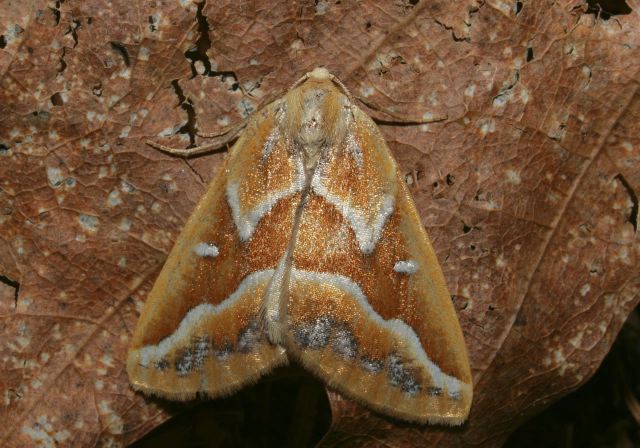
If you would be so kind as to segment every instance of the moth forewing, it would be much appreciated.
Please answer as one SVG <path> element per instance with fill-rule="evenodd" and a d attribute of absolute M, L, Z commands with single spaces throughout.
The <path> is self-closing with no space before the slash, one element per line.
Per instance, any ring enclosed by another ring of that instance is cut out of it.
<path fill-rule="evenodd" d="M 332 386 L 382 412 L 411 421 L 456 424 L 462 423 L 468 414 L 472 394 L 471 379 L 464 340 L 438 262 L 395 162 L 376 126 L 364 113 L 357 109 L 344 141 L 328 149 L 312 180 L 312 188 L 302 214 L 293 258 L 289 308 L 290 334 L 288 351 Z"/>
<path fill-rule="evenodd" d="M 127 366 L 133 388 L 171 399 L 191 399 L 199 393 L 214 396 L 230 393 L 287 361 L 283 348 L 269 343 L 260 330 L 258 315 L 262 297 L 270 282 L 276 265 L 287 247 L 299 196 L 295 194 L 296 169 L 282 142 L 273 145 L 267 159 L 263 160 L 263 150 L 274 123 L 274 113 L 256 115 L 232 149 L 183 229 L 148 297 L 132 339 Z M 217 254 L 202 252 L 202 244 L 216 247 Z M 259 165 L 266 166 L 265 170 L 252 171 Z"/>
<path fill-rule="evenodd" d="M 463 337 L 438 261 L 392 155 L 373 121 L 354 105 L 344 85 L 323 69 L 316 69 L 306 75 L 280 99 L 258 112 L 247 126 L 181 234 L 149 296 L 133 339 L 127 367 L 134 387 L 169 398 L 187 399 L 199 392 L 213 396 L 231 392 L 293 357 L 331 386 L 378 411 L 409 421 L 452 424 L 461 424 L 468 416 L 472 395 L 471 376 Z"/>

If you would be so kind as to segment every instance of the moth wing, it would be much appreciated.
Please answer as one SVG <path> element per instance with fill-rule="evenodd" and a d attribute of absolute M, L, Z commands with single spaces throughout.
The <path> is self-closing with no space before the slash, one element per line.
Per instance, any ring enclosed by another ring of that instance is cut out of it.
<path fill-rule="evenodd" d="M 186 224 L 149 295 L 133 336 L 127 360 L 127 372 L 134 388 L 170 399 L 191 399 L 198 393 L 215 396 L 231 392 L 287 361 L 283 348 L 268 343 L 259 324 L 260 300 L 290 239 L 295 209 L 300 200 L 300 168 L 287 152 L 286 143 L 280 136 L 276 117 L 279 105 L 275 103 L 258 114 L 239 138 Z"/>
<path fill-rule="evenodd" d="M 411 421 L 452 424 L 460 424 L 467 418 L 472 398 L 472 383 L 465 342 L 439 264 L 400 172 L 378 129 L 368 116 L 352 105 L 354 121 L 349 128 L 345 143 L 332 149 L 331 156 L 319 169 L 312 181 L 312 189 L 302 213 L 294 251 L 290 282 L 288 352 L 336 389 L 384 413 Z"/>

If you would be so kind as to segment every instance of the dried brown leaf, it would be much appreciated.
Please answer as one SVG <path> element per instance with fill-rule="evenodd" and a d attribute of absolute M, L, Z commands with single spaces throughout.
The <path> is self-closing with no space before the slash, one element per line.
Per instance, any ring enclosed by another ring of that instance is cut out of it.
<path fill-rule="evenodd" d="M 140 307 L 178 233 L 213 174 L 222 154 L 187 160 L 167 156 L 143 144 L 149 138 L 180 147 L 203 142 L 194 132 L 212 132 L 240 120 L 314 66 L 327 66 L 357 94 L 380 106 L 370 114 L 384 121 L 391 114 L 412 119 L 447 115 L 446 123 L 381 127 L 405 172 L 423 220 L 433 240 L 459 312 L 474 370 L 476 387 L 471 419 L 461 428 L 423 427 L 397 424 L 332 393 L 333 424 L 323 446 L 426 446 L 500 445 L 522 421 L 586 381 L 602 361 L 630 309 L 639 301 L 638 192 L 640 188 L 640 58 L 640 2 L 628 1 L 631 13 L 603 18 L 581 1 L 529 2 L 492 0 L 484 2 L 410 1 L 223 2 L 70 0 L 5 2 L 0 14 L 0 270 L 2 427 L 0 446 L 81 446 L 129 444 L 168 418 L 169 413 L 129 389 L 124 367 L 128 341 Z"/>

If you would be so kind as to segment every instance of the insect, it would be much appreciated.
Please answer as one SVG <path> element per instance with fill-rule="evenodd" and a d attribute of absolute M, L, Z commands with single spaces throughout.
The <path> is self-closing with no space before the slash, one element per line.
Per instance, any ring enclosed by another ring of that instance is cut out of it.
<path fill-rule="evenodd" d="M 346 87 L 324 68 L 316 68 L 298 81 L 285 95 L 253 114 L 185 226 L 150 293 L 133 336 L 126 365 L 133 388 L 168 399 L 185 400 L 200 396 L 216 397 L 234 392 L 288 361 L 298 362 L 333 388 L 381 413 L 400 419 L 424 423 L 460 424 L 467 418 L 472 398 L 472 382 L 464 339 L 440 267 L 396 162 L 374 122 L 354 104 Z"/>

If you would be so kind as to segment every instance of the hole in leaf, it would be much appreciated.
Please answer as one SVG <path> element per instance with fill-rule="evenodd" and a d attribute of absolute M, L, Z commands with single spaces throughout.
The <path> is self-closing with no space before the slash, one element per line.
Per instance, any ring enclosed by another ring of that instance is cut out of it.
<path fill-rule="evenodd" d="M 155 26 L 155 21 L 154 17 L 150 15 L 148 18 L 149 28 L 151 32 L 155 32 L 157 29 L 156 24 Z"/>
<path fill-rule="evenodd" d="M 452 185 L 455 183 L 455 176 L 451 174 L 447 174 L 446 179 L 446 181 L 447 185 L 451 186 Z"/>
<path fill-rule="evenodd" d="M 523 5 L 522 1 L 516 1 L 516 15 L 518 15 L 521 11 L 523 7 Z"/>
<path fill-rule="evenodd" d="M 130 58 L 129 53 L 124 44 L 118 42 L 112 41 L 111 40 L 110 44 L 112 48 L 113 49 L 121 55 L 125 64 L 126 67 L 130 66 Z"/>
<path fill-rule="evenodd" d="M 78 42 L 78 38 L 77 31 L 81 26 L 81 22 L 77 19 L 73 19 L 71 24 L 69 26 L 67 31 L 64 35 L 71 34 L 74 41 L 73 49 L 77 46 Z"/>
<path fill-rule="evenodd" d="M 59 61 L 60 62 L 60 66 L 58 69 L 58 73 L 62 73 L 66 70 L 67 66 L 67 64 L 65 60 L 66 50 L 68 48 L 64 47 L 63 46 L 62 53 L 62 54 Z"/>
<path fill-rule="evenodd" d="M 14 289 L 14 308 L 16 308 L 17 307 L 18 297 L 20 287 L 20 283 L 17 281 L 11 279 L 4 275 L 0 275 L 0 282 Z"/>
<path fill-rule="evenodd" d="M 639 209 L 639 200 L 637 195 L 635 191 L 622 174 L 618 174 L 613 178 L 618 180 L 623 186 L 627 192 L 630 198 L 632 204 L 628 220 L 632 225 L 635 233 L 638 229 Z"/>
<path fill-rule="evenodd" d="M 60 22 L 61 17 L 60 8 L 62 1 L 56 1 L 55 6 L 55 8 L 49 7 L 49 8 L 52 12 L 53 13 L 56 25 L 58 25 Z"/>
<path fill-rule="evenodd" d="M 62 106 L 64 103 L 62 96 L 60 93 L 61 92 L 55 92 L 51 97 L 51 101 L 54 106 Z"/>
<path fill-rule="evenodd" d="M 527 50 L 526 61 L 529 62 L 533 60 L 534 58 L 534 54 L 533 49 L 532 47 L 528 47 Z"/>
<path fill-rule="evenodd" d="M 633 11 L 626 2 L 625 0 L 587 0 L 587 7 L 586 14 L 593 14 L 605 20 L 609 20 L 612 16 L 621 15 L 628 15 Z"/>
<path fill-rule="evenodd" d="M 198 74 L 198 70 L 196 68 L 196 62 L 200 61 L 204 68 L 202 75 L 212 76 L 211 72 L 212 68 L 207 53 L 211 46 L 211 41 L 209 35 L 210 26 L 209 26 L 207 17 L 203 14 L 203 10 L 206 4 L 206 0 L 199 3 L 197 3 L 196 20 L 198 25 L 197 30 L 199 34 L 198 38 L 195 43 L 195 46 L 187 50 L 184 54 L 186 58 L 191 61 L 192 78 Z"/>
<path fill-rule="evenodd" d="M 0 35 L 0 49 L 5 48 L 7 43 L 4 35 Z"/>
<path fill-rule="evenodd" d="M 195 110 L 191 101 L 191 100 L 186 98 L 183 91 L 178 82 L 178 79 L 174 79 L 171 83 L 178 98 L 180 107 L 187 113 L 187 123 L 177 131 L 182 134 L 188 134 L 190 142 L 189 147 L 195 146 L 196 125 Z"/>

